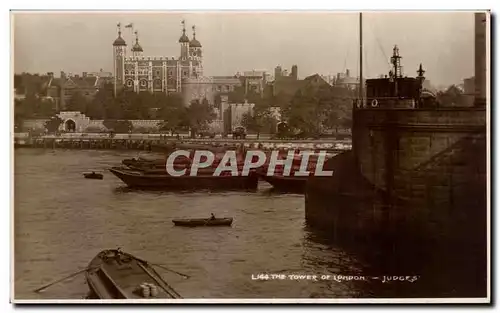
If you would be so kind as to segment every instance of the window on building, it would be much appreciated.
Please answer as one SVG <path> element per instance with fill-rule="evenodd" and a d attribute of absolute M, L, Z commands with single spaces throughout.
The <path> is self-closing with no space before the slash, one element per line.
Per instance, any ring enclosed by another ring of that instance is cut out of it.
<path fill-rule="evenodd" d="M 127 70 L 125 70 L 125 75 L 128 75 L 129 73 L 129 71 Z"/>
<path fill-rule="evenodd" d="M 183 73 L 184 76 L 187 76 L 188 74 L 187 70 L 186 72 L 185 70 Z"/>
<path fill-rule="evenodd" d="M 172 76 L 173 75 L 173 71 L 171 70 L 169 70 L 168 73 L 169 76 Z"/>
<path fill-rule="evenodd" d="M 127 82 L 127 86 L 130 87 L 132 87 L 133 83 L 133 81 L 132 80 L 128 80 Z"/>
<path fill-rule="evenodd" d="M 147 86 L 147 81 L 146 80 L 142 80 L 141 82 L 141 86 L 144 86 L 142 87 Z"/>
<path fill-rule="evenodd" d="M 156 72 L 157 77 L 158 76 L 160 75 L 160 71 L 158 69 Z"/>

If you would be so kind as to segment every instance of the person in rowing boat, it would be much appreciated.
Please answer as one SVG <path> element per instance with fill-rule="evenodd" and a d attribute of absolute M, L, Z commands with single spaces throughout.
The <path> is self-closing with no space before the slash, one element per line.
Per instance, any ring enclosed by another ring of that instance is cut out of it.
<path fill-rule="evenodd" d="M 215 220 L 216 219 L 214 214 L 212 212 L 211 215 L 210 220 Z"/>

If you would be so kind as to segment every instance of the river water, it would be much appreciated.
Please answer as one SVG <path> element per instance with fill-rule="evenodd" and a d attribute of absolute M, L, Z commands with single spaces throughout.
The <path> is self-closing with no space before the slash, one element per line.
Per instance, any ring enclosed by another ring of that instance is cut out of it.
<path fill-rule="evenodd" d="M 300 195 L 274 193 L 267 183 L 261 182 L 257 192 L 185 193 L 132 191 L 105 169 L 120 164 L 122 159 L 137 156 L 137 152 L 70 150 L 15 149 L 15 198 L 14 221 L 15 252 L 14 287 L 16 299 L 83 299 L 88 291 L 83 275 L 53 286 L 42 293 L 33 293 L 33 289 L 83 268 L 100 250 L 119 247 L 128 252 L 154 263 L 159 263 L 192 277 L 185 279 L 174 274 L 160 271 L 166 280 L 185 298 L 345 298 L 367 296 L 366 284 L 353 281 L 291 279 L 255 280 L 259 273 L 273 274 L 346 275 L 359 272 L 361 266 L 353 256 L 330 244 L 326 244 L 306 227 L 304 217 L 304 197 Z M 207 217 L 213 212 L 217 217 L 228 216 L 235 218 L 232 227 L 208 227 L 192 228 L 174 227 L 171 219 L 187 217 Z M 85 180 L 81 173 L 89 170 L 103 171 L 104 180 Z"/>

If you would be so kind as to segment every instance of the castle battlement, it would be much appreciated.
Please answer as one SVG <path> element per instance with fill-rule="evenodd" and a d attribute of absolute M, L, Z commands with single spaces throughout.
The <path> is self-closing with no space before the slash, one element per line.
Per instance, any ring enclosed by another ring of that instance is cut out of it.
<path fill-rule="evenodd" d="M 175 61 L 178 60 L 174 57 L 168 57 L 158 56 L 160 57 L 154 56 L 135 56 L 131 57 L 125 57 L 124 60 L 127 61 L 167 61 L 172 60 L 170 61 Z"/>

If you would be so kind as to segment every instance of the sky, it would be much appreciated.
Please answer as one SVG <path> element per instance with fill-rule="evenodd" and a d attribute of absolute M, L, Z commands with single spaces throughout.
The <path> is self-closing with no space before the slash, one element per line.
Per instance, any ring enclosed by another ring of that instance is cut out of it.
<path fill-rule="evenodd" d="M 266 70 L 273 74 L 277 64 L 290 71 L 291 65 L 297 65 L 300 79 L 316 73 L 324 75 L 334 75 L 349 68 L 352 74 L 359 73 L 359 14 L 355 12 L 336 12 L 328 11 L 306 12 L 136 12 L 14 12 L 13 17 L 13 47 L 14 71 L 36 73 L 54 72 L 57 77 L 61 71 L 72 73 L 91 72 L 101 70 L 112 72 L 112 44 L 117 36 L 117 23 L 126 24 L 132 23 L 139 34 L 139 41 L 146 56 L 178 57 L 180 53 L 179 38 L 182 32 L 181 20 L 186 20 L 187 34 L 192 39 L 192 25 L 196 25 L 196 37 L 203 46 L 204 75 L 230 75 L 249 70 Z M 399 45 L 404 75 L 415 76 L 420 62 L 426 71 L 425 77 L 435 86 L 458 84 L 474 74 L 474 14 L 469 12 L 364 12 L 363 17 L 363 77 L 376 77 L 389 71 L 389 60 L 394 44 Z M 130 30 L 122 28 L 123 36 L 130 48 L 135 37 Z"/>

